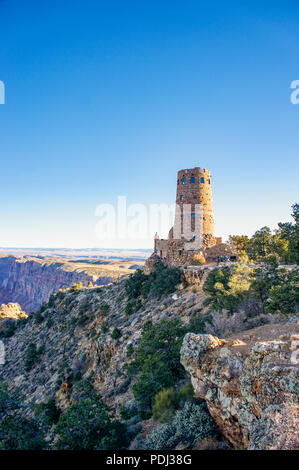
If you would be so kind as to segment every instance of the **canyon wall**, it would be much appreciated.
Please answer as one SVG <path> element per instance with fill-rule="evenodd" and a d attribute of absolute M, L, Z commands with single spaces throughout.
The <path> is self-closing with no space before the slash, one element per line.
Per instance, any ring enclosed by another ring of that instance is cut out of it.
<path fill-rule="evenodd" d="M 84 272 L 77 272 L 74 270 L 67 269 L 63 263 L 50 263 L 43 260 L 35 260 L 23 258 L 16 258 L 12 256 L 0 257 L 0 304 L 19 303 L 23 310 L 27 313 L 36 312 L 42 304 L 48 301 L 50 296 L 55 293 L 60 289 L 63 289 L 81 281 L 83 285 L 87 285 L 89 281 L 94 282 L 94 277 Z M 96 280 L 96 284 L 106 284 L 112 281 L 112 277 L 103 277 Z"/>

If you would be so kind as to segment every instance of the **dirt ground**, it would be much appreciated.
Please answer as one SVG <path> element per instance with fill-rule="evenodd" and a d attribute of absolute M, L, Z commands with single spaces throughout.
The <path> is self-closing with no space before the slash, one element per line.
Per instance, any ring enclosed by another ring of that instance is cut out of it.
<path fill-rule="evenodd" d="M 253 347 L 256 342 L 276 341 L 289 339 L 289 335 L 299 335 L 299 323 L 280 323 L 276 324 L 269 324 L 265 325 L 242 332 L 234 334 L 226 339 L 231 343 L 228 346 L 236 348 L 240 352 L 246 354 Z"/>

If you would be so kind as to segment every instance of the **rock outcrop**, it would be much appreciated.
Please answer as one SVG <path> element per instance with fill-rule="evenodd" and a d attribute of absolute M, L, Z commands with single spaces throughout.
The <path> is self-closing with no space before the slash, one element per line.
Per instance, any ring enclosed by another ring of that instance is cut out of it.
<path fill-rule="evenodd" d="M 1 305 L 0 310 L 0 320 L 2 320 L 8 318 L 17 320 L 22 318 L 26 318 L 27 316 L 22 310 L 20 305 L 17 303 L 8 303 L 7 305 L 3 304 Z"/>
<path fill-rule="evenodd" d="M 26 319 L 27 315 L 22 311 L 21 306 L 17 303 L 9 303 L 8 305 L 2 304 L 0 308 L 0 335 L 5 335 L 12 330 L 19 320 Z"/>
<path fill-rule="evenodd" d="M 247 331 L 229 339 L 220 339 L 211 335 L 197 335 L 190 333 L 186 335 L 181 351 L 181 362 L 190 375 L 196 396 L 205 399 L 211 414 L 226 438 L 238 449 L 293 449 L 299 447 L 299 417 L 298 394 L 299 362 L 299 336 L 296 322 L 276 325 L 267 325 Z"/>

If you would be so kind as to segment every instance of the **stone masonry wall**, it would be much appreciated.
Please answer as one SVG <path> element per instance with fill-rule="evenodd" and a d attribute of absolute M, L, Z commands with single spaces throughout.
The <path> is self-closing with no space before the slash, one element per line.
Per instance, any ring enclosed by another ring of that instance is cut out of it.
<path fill-rule="evenodd" d="M 184 220 L 183 209 L 184 205 L 191 205 L 191 213 L 195 213 L 197 211 L 195 206 L 200 204 L 202 209 L 202 233 L 214 236 L 214 221 L 212 195 L 211 175 L 208 169 L 194 168 L 192 169 L 186 169 L 178 171 L 177 182 L 176 204 L 178 209 L 176 212 L 174 227 L 174 238 L 180 238 L 180 235 L 184 233 Z M 198 232 L 200 225 L 199 221 L 195 218 L 191 218 L 191 232 L 197 231 Z"/>

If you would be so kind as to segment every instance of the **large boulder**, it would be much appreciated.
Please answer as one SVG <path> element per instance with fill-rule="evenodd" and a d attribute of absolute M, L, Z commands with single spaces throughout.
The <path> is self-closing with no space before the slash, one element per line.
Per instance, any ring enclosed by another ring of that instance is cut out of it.
<path fill-rule="evenodd" d="M 299 447 L 298 384 L 299 372 L 297 355 L 299 343 L 296 324 L 289 323 L 276 325 L 266 325 L 243 333 L 235 337 L 223 340 L 211 335 L 197 335 L 190 333 L 185 336 L 181 352 L 181 362 L 190 375 L 196 396 L 206 400 L 209 410 L 224 436 L 237 448 L 262 449 L 286 449 Z"/>

